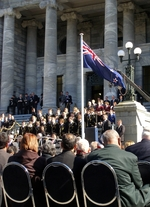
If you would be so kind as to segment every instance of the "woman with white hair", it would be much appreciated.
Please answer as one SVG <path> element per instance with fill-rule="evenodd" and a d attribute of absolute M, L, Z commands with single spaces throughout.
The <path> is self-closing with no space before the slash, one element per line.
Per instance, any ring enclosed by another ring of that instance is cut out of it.
<path fill-rule="evenodd" d="M 87 139 L 79 139 L 81 140 L 77 141 L 76 146 L 76 156 L 80 156 L 80 157 L 84 158 L 88 155 L 90 151 L 89 142 Z"/>

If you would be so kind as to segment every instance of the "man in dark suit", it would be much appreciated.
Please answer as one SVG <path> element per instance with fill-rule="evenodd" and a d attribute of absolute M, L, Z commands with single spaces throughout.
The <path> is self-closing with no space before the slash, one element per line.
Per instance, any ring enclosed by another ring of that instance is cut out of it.
<path fill-rule="evenodd" d="M 65 134 L 62 138 L 61 146 L 63 150 L 63 152 L 54 157 L 48 159 L 47 162 L 48 164 L 52 162 L 60 162 L 65 164 L 73 171 L 75 178 L 77 189 L 79 197 L 80 206 L 83 206 L 83 199 L 81 185 L 81 173 L 82 169 L 86 163 L 86 160 L 76 156 L 74 152 L 74 151 L 76 147 L 76 138 L 73 134 L 69 133 L 67 134 Z"/>
<path fill-rule="evenodd" d="M 103 134 L 106 130 L 111 129 L 112 125 L 111 127 L 111 123 L 108 119 L 108 115 L 106 114 L 104 114 L 103 117 L 102 130 L 102 132 Z"/>
<path fill-rule="evenodd" d="M 66 92 L 65 105 L 66 108 L 68 108 L 68 112 L 70 113 L 70 106 L 72 103 L 72 96 L 68 94 L 70 93 L 68 92 Z"/>
<path fill-rule="evenodd" d="M 32 93 L 33 101 L 33 106 L 35 109 L 36 114 L 37 112 L 37 106 L 39 102 L 39 98 L 36 94 Z"/>
<path fill-rule="evenodd" d="M 125 127 L 122 123 L 122 121 L 120 118 L 117 122 L 117 125 L 116 130 L 118 133 L 121 139 L 121 142 L 125 141 L 124 140 Z"/>
<path fill-rule="evenodd" d="M 2 173 L 2 171 L 4 167 L 7 163 L 8 159 L 10 156 L 11 155 L 6 152 L 8 146 L 9 140 L 8 136 L 6 135 L 8 134 L 4 132 L 0 132 L 0 176 Z M 2 202 L 2 196 L 3 198 L 2 193 L 2 189 L 1 184 L 2 186 L 1 180 L 0 178 L 0 207 Z"/>
<path fill-rule="evenodd" d="M 142 134 L 142 138 L 141 142 L 139 142 L 133 145 L 127 147 L 125 150 L 134 154 L 138 157 L 138 160 L 142 160 L 149 161 L 150 163 L 150 127 L 145 127 L 143 130 Z"/>
<path fill-rule="evenodd" d="M 17 100 L 17 104 L 18 114 L 23 114 L 24 98 L 23 100 L 22 94 L 20 94 Z"/>
<path fill-rule="evenodd" d="M 88 161 L 95 160 L 101 160 L 106 162 L 112 166 L 116 172 L 118 181 L 122 207 L 132 207 L 134 206 L 139 207 L 150 206 L 150 184 L 144 185 L 143 187 L 143 184 L 141 176 L 138 168 L 137 161 L 137 157 L 131 153 L 125 151 L 121 149 L 121 140 L 118 133 L 114 130 L 107 130 L 102 136 L 104 143 L 104 148 L 93 151 L 88 155 L 87 159 Z"/>

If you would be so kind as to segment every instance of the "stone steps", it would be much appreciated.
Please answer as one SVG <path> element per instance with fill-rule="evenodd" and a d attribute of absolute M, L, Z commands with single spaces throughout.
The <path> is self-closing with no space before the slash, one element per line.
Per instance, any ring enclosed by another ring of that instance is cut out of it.
<path fill-rule="evenodd" d="M 150 102 L 144 102 L 143 105 L 147 110 L 149 113 L 150 111 Z"/>
<path fill-rule="evenodd" d="M 28 122 L 31 116 L 31 114 L 21 114 L 19 115 L 14 115 L 14 117 L 17 123 L 18 122 L 20 125 L 22 122 L 23 121 Z"/>

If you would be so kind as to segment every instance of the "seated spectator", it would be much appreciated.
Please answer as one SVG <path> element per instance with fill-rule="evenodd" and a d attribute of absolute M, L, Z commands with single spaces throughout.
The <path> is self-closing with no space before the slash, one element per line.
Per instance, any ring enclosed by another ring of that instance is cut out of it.
<path fill-rule="evenodd" d="M 18 135 L 16 139 L 16 142 L 18 143 L 18 147 L 20 150 L 20 144 L 23 137 L 23 135 Z"/>
<path fill-rule="evenodd" d="M 147 126 L 143 128 L 142 136 L 142 140 L 139 142 L 133 145 L 129 146 L 125 149 L 126 151 L 131 152 L 137 156 L 139 161 L 140 160 L 150 161 L 150 127 L 148 126 Z"/>
<path fill-rule="evenodd" d="M 82 158 L 86 158 L 86 157 L 89 153 L 90 152 L 89 141 L 85 139 L 79 139 L 81 140 L 77 141 L 76 146 L 76 156 L 78 156 Z"/>
<path fill-rule="evenodd" d="M 8 146 L 7 150 L 7 154 L 8 152 L 11 156 L 12 155 L 16 154 L 18 150 L 17 151 L 17 147 L 12 145 L 13 146 Z"/>
<path fill-rule="evenodd" d="M 41 150 L 42 158 L 43 156 L 46 160 L 50 158 L 55 156 L 56 154 L 56 149 L 54 144 L 50 141 L 48 141 L 48 142 L 42 145 Z"/>
<path fill-rule="evenodd" d="M 8 154 L 7 152 L 8 142 L 9 144 L 9 139 L 7 135 L 8 134 L 4 132 L 0 132 L 0 176 L 2 173 L 2 171 L 4 167 L 7 163 L 8 159 L 10 156 L 9 152 Z M 1 198 L 3 198 L 2 191 L 2 181 L 0 178 L 0 207 L 3 199 Z"/>
<path fill-rule="evenodd" d="M 128 140 L 126 141 L 125 141 L 124 145 L 124 149 L 128 148 L 127 147 L 132 145 L 136 143 L 132 140 Z"/>
<path fill-rule="evenodd" d="M 98 142 L 96 141 L 94 141 L 90 143 L 91 152 L 92 151 L 99 149 L 104 148 L 104 146 Z"/>
<path fill-rule="evenodd" d="M 143 184 L 141 176 L 138 168 L 137 161 L 137 157 L 131 153 L 129 153 L 121 149 L 121 141 L 119 137 L 119 134 L 114 130 L 107 130 L 102 136 L 104 143 L 105 148 L 98 150 L 92 151 L 87 157 L 88 162 L 89 161 L 94 160 L 101 160 L 106 162 L 111 165 L 114 169 L 117 175 L 121 200 L 122 207 L 132 207 L 134 206 L 139 207 L 150 206 L 150 184 L 144 185 L 143 187 Z"/>
<path fill-rule="evenodd" d="M 80 206 L 83 206 L 83 198 L 81 184 L 81 172 L 84 165 L 86 164 L 85 159 L 81 159 L 80 157 L 76 157 L 75 153 L 74 153 L 76 146 L 76 138 L 73 134 L 69 133 L 67 134 L 65 134 L 62 139 L 61 146 L 63 150 L 62 153 L 59 154 L 53 157 L 48 159 L 47 162 L 48 164 L 54 162 L 60 162 L 65 164 L 72 170 L 74 174 L 77 187 L 79 199 Z M 72 207 L 75 205 L 71 206 Z"/>
<path fill-rule="evenodd" d="M 38 154 L 38 146 L 37 137 L 33 134 L 29 133 L 25 133 L 21 141 L 20 147 L 20 151 L 9 158 L 8 162 L 14 162 L 12 161 L 18 162 L 23 165 L 28 169 L 33 187 L 34 194 L 36 205 L 36 207 L 45 207 L 45 198 L 43 189 L 42 180 L 41 182 L 42 174 L 43 170 L 46 165 L 46 160 L 44 157 L 40 157 Z M 31 205 L 28 201 L 25 206 L 29 207 Z"/>

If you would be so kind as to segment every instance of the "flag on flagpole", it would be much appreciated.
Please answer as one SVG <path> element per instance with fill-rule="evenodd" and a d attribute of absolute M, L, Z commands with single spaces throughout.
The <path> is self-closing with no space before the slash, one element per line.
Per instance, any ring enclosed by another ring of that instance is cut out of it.
<path fill-rule="evenodd" d="M 112 69 L 105 64 L 103 62 L 94 52 L 83 40 L 83 60 L 84 68 L 91 68 L 95 73 L 111 83 L 115 86 L 119 86 L 123 88 L 125 88 L 125 85 L 123 81 L 123 77 L 116 71 L 113 69 Z"/>

